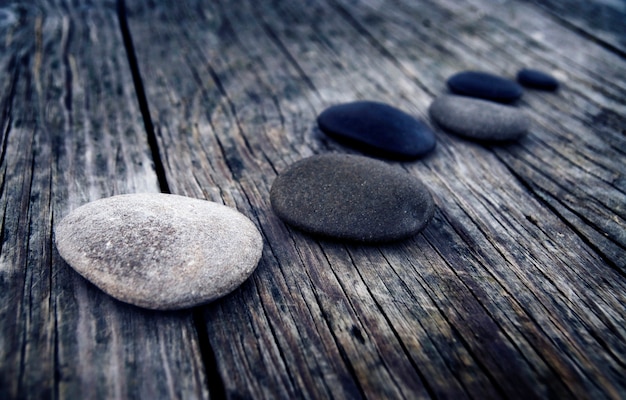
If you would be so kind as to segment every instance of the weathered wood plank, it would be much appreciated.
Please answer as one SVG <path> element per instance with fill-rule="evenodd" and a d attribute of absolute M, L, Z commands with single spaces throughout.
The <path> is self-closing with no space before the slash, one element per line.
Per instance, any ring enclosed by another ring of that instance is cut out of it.
<path fill-rule="evenodd" d="M 203 314 L 225 394 L 232 397 L 435 397 L 550 397 L 619 398 L 625 389 L 625 375 L 624 188 L 623 136 L 619 130 L 625 88 L 623 60 L 534 7 L 518 3 L 367 1 L 322 0 L 304 3 L 270 1 L 237 3 L 190 1 L 149 6 L 140 2 L 129 3 L 129 19 L 166 173 L 172 192 L 215 200 L 236 207 L 258 223 L 267 243 L 258 271 L 234 294 L 205 308 Z M 400 244 L 378 247 L 348 246 L 314 239 L 284 226 L 271 212 L 268 191 L 275 176 L 293 161 L 318 152 L 354 152 L 327 139 L 314 126 L 315 115 L 330 104 L 362 98 L 380 99 L 427 118 L 428 104 L 445 89 L 445 78 L 460 69 L 475 68 L 511 75 L 524 65 L 553 70 L 565 83 L 559 94 L 527 93 L 521 104 L 534 121 L 530 137 L 507 147 L 485 147 L 438 132 L 440 142 L 435 153 L 421 162 L 398 164 L 427 183 L 434 193 L 440 211 L 423 234 Z"/>
<path fill-rule="evenodd" d="M 621 398 L 626 390 L 626 273 L 624 125 L 626 81 L 622 39 L 612 23 L 622 10 L 613 3 L 588 5 L 609 14 L 585 19 L 572 8 L 566 15 L 558 11 L 570 1 L 539 6 L 519 2 L 367 0 L 320 0 L 304 4 L 267 0 L 232 3 L 191 0 L 167 3 L 129 2 L 128 13 L 152 118 L 145 123 L 131 79 L 114 2 L 79 4 L 72 2 L 3 3 L 0 13 L 1 126 L 0 201 L 3 213 L 0 246 L 0 397 L 71 398 L 95 397 L 208 398 L 207 386 L 216 397 L 284 398 L 435 397 L 472 398 Z M 439 142 L 436 152 L 422 161 L 393 164 L 426 181 L 439 205 L 436 217 L 422 234 L 401 243 L 372 247 L 321 241 L 287 227 L 271 212 L 268 193 L 274 177 L 290 163 L 314 153 L 355 152 L 326 138 L 315 128 L 314 118 L 324 107 L 338 102 L 367 98 L 388 102 L 426 119 L 428 104 L 445 90 L 445 78 L 463 68 L 481 69 L 511 76 L 523 65 L 552 71 L 565 84 L 557 94 L 528 91 L 520 103 L 534 123 L 530 136 L 510 146 L 480 146 L 437 130 Z M 55 221 L 83 202 L 117 193 L 159 190 L 160 186 L 180 194 L 223 202 L 250 216 L 262 230 L 266 243 L 259 269 L 241 288 L 225 298 L 199 310 L 170 313 L 148 312 L 116 302 L 80 278 L 59 258 L 52 241 Z M 154 133 L 164 171 L 155 173 L 149 141 Z"/>
<path fill-rule="evenodd" d="M 620 0 L 596 1 L 563 0 L 555 1 L 551 0 L 543 1 L 535 1 L 534 3 L 550 12 L 554 17 L 579 30 L 584 34 L 597 41 L 602 45 L 621 54 L 622 56 L 626 56 L 626 25 L 623 23 L 626 19 L 626 3 Z"/>
<path fill-rule="evenodd" d="M 522 66 L 543 68 L 562 76 L 567 90 L 556 96 L 531 91 L 524 97 L 522 106 L 533 115 L 535 134 L 524 143 L 532 141 L 524 155 L 517 148 L 495 149 L 502 158 L 514 150 L 510 163 L 517 159 L 517 167 L 511 170 L 561 214 L 569 211 L 575 218 L 563 217 L 570 223 L 613 264 L 624 270 L 623 250 L 626 246 L 624 234 L 624 178 L 619 172 L 623 167 L 623 137 L 619 130 L 623 119 L 619 115 L 625 110 L 623 102 L 625 91 L 623 60 L 599 47 L 583 43 L 575 34 L 560 27 L 546 28 L 546 19 L 533 8 L 525 8 L 514 2 L 498 7 L 489 7 L 489 13 L 483 12 L 487 7 L 479 2 L 463 7 L 456 3 L 438 2 L 448 8 L 433 13 L 433 7 L 420 7 L 408 2 L 396 8 L 384 8 L 389 16 L 380 20 L 385 33 L 398 38 L 387 46 L 390 57 L 415 79 L 426 82 L 435 79 L 434 86 L 428 89 L 435 93 L 445 92 L 444 83 L 447 76 L 464 68 L 485 69 L 511 76 Z M 419 33 L 417 25 L 401 25 L 394 22 L 405 13 L 418 13 L 428 21 L 429 28 Z M 447 56 L 441 60 L 429 56 L 429 47 L 435 45 L 446 49 Z M 367 15 L 374 13 L 380 18 L 383 8 L 372 8 Z M 535 40 L 536 32 L 545 32 L 545 39 Z M 462 35 L 445 34 L 444 26 L 453 32 L 460 31 Z M 561 55 L 577 54 L 579 58 L 573 61 Z M 415 60 L 425 64 L 423 69 L 409 63 Z M 421 42 L 410 44 L 416 37 L 422 37 Z M 508 27 L 501 22 L 514 21 Z M 436 60 L 438 68 L 429 68 Z M 563 198 L 559 195 L 564 191 L 569 195 Z M 541 172 L 549 178 L 543 180 Z"/>
<path fill-rule="evenodd" d="M 147 312 L 115 301 L 82 279 L 61 260 L 53 244 L 53 226 L 70 210 L 88 201 L 118 193 L 159 191 L 119 28 L 115 5 L 83 5 L 66 2 L 4 3 L 0 11 L 1 52 L 0 66 L 2 146 L 0 198 L 2 217 L 0 267 L 0 398 L 106 398 L 207 397 L 204 368 L 191 312 L 172 314 Z"/>

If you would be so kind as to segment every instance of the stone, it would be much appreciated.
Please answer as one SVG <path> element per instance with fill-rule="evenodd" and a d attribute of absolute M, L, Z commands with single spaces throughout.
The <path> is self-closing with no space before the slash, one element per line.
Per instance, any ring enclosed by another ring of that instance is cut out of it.
<path fill-rule="evenodd" d="M 529 119 L 523 111 L 515 107 L 467 97 L 450 95 L 446 95 L 436 99 L 431 105 L 429 111 L 434 121 L 443 128 L 458 135 L 477 140 L 488 141 L 508 141 L 517 139 L 525 135 L 529 128 Z"/>
<path fill-rule="evenodd" d="M 113 196 L 88 203 L 74 210 L 61 220 L 55 230 L 55 242 L 60 255 L 73 269 L 102 290 L 116 299 L 144 308 L 164 310 L 184 308 L 210 302 L 231 292 L 247 279 L 257 266 L 261 256 L 263 244 L 262 237 L 254 224 L 244 215 L 233 209 L 217 203 L 175 195 L 155 193 L 144 193 Z"/>
<path fill-rule="evenodd" d="M 271 188 L 270 199 L 273 210 L 283 221 L 294 227 L 319 236 L 349 241 L 369 243 L 387 242 L 407 238 L 422 230 L 434 214 L 435 206 L 430 192 L 422 182 L 399 167 L 392 166 L 382 161 L 362 156 L 339 154 L 329 154 L 310 157 L 299 161 L 291 165 L 276 178 Z"/>
<path fill-rule="evenodd" d="M 465 71 L 456 74 L 449 78 L 447 82 L 449 89 L 454 93 L 461 95 L 485 99 L 505 103 L 509 103 L 515 101 L 521 97 L 523 93 L 522 87 L 513 81 L 499 76 L 484 72 L 472 71 Z"/>
<path fill-rule="evenodd" d="M 517 81 L 521 84 L 528 87 L 550 91 L 556 90 L 559 86 L 559 82 L 556 78 L 549 74 L 538 70 L 532 69 L 523 69 L 518 72 L 517 77 Z"/>
<path fill-rule="evenodd" d="M 344 144 L 358 149 L 366 153 L 377 156 L 394 159 L 413 159 L 421 157 L 432 151 L 436 144 L 434 132 L 423 122 L 400 110 L 384 103 L 369 101 L 357 101 L 332 106 L 323 111 L 317 118 L 318 127 L 327 135 Z"/>

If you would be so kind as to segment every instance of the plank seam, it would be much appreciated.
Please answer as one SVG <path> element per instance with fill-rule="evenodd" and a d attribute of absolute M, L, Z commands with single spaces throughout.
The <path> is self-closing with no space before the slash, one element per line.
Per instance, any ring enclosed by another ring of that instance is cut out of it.
<path fill-rule="evenodd" d="M 214 399 L 219 400 L 227 398 L 224 382 L 219 372 L 217 360 L 215 353 L 210 342 L 208 331 L 205 324 L 207 322 L 201 309 L 197 309 L 193 311 L 193 319 L 195 327 L 201 355 L 206 376 L 210 399 Z"/>
<path fill-rule="evenodd" d="M 171 193 L 166 174 L 163 161 L 159 150 L 159 146 L 150 112 L 148 103 L 142 79 L 135 52 L 131 33 L 127 21 L 125 0 L 117 0 L 117 13 L 123 41 L 134 85 L 135 90 L 147 137 L 160 189 L 162 193 Z"/>

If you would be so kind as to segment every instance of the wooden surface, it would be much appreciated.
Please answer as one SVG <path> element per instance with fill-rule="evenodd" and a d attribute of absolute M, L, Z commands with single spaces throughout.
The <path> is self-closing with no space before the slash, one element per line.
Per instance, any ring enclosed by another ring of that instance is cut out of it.
<path fill-rule="evenodd" d="M 0 265 L 0 399 L 27 398 L 477 398 L 626 398 L 626 31 L 624 2 L 443 0 L 177 1 L 84 2 L 79 1 L 0 1 L 1 242 Z M 392 164 L 422 179 L 430 188 L 438 208 L 433 221 L 413 239 L 382 246 L 365 246 L 320 240 L 287 227 L 271 211 L 268 192 L 276 175 L 301 157 L 332 152 L 358 153 L 325 137 L 314 124 L 316 115 L 331 104 L 358 99 L 385 101 L 429 122 L 428 105 L 446 91 L 445 78 L 464 69 L 479 69 L 511 77 L 523 66 L 551 71 L 563 84 L 556 94 L 527 90 L 519 105 L 533 120 L 529 137 L 507 146 L 484 146 L 455 137 L 435 127 L 439 145 L 425 160 Z M 54 225 L 72 209 L 91 200 L 116 194 L 163 191 L 216 201 L 236 208 L 256 222 L 266 242 L 258 270 L 238 290 L 213 304 L 177 312 L 149 312 L 114 300 L 81 278 L 59 256 L 53 244 Z"/>

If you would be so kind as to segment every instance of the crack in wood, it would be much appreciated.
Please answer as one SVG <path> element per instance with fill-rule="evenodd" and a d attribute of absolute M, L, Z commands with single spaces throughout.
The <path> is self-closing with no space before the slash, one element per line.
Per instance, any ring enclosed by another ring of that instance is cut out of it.
<path fill-rule="evenodd" d="M 212 399 L 219 400 L 226 399 L 227 395 L 222 378 L 220 375 L 217 359 L 212 347 L 206 325 L 208 322 L 205 318 L 202 309 L 198 308 L 193 311 L 193 320 L 196 328 L 196 332 L 205 371 L 210 397 Z"/>
<path fill-rule="evenodd" d="M 165 3 L 130 0 L 90 2 L 36 0 L 36 4 L 0 7 L 2 107 L 0 210 L 0 313 L 9 324 L 1 324 L 0 393 L 24 397 L 157 396 L 213 398 L 257 397 L 437 397 L 501 398 L 505 396 L 618 398 L 625 387 L 625 274 L 617 270 L 626 245 L 622 239 L 624 180 L 622 114 L 625 85 L 621 56 L 549 15 L 552 6 L 540 7 L 512 0 L 492 4 L 484 0 L 318 0 L 302 5 L 277 0 L 237 2 L 192 0 Z M 421 234 L 401 244 L 368 248 L 319 241 L 288 227 L 272 214 L 268 191 L 276 174 L 297 159 L 321 152 L 351 152 L 324 137 L 315 126 L 316 111 L 326 103 L 369 97 L 400 104 L 423 116 L 434 96 L 445 91 L 445 77 L 461 68 L 484 68 L 509 74 L 528 62 L 559 73 L 564 85 L 555 93 L 528 91 L 519 104 L 536 124 L 527 139 L 504 149 L 464 142 L 437 130 L 439 144 L 433 157 L 397 166 L 429 183 L 441 211 Z M 252 280 L 219 303 L 180 314 L 148 313 L 114 301 L 74 274 L 54 251 L 51 230 L 67 210 L 93 198 L 138 190 L 169 191 L 221 201 L 249 215 L 260 228 L 268 247 Z M 583 22 L 582 30 L 621 46 L 617 39 Z M 22 25 L 8 26 L 2 16 L 14 12 Z M 575 4 L 582 0 L 559 0 L 558 4 Z M 576 13 L 564 17 L 579 25 Z"/>
<path fill-rule="evenodd" d="M 125 48 L 138 102 L 143 119 L 145 129 L 158 181 L 162 193 L 171 193 L 159 146 L 158 140 L 156 136 L 154 126 L 149 107 L 135 51 L 131 33 L 128 25 L 125 0 L 117 0 L 117 5 L 118 19 Z"/>

